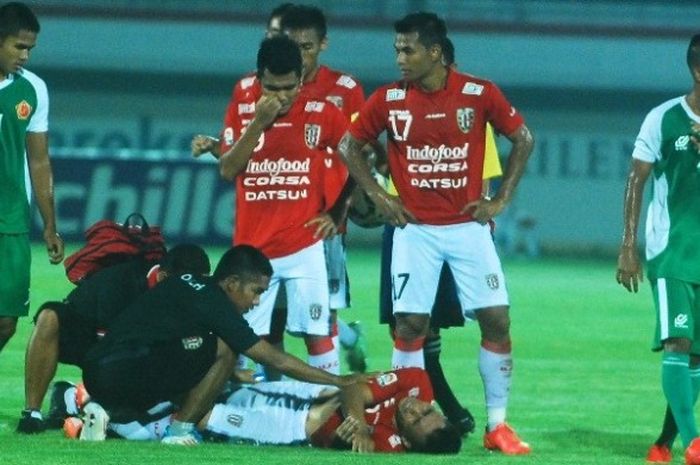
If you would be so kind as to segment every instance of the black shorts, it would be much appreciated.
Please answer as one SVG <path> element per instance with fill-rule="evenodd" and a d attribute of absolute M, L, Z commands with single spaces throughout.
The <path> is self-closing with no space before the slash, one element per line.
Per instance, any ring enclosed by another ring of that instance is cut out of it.
<path fill-rule="evenodd" d="M 97 330 L 94 324 L 78 314 L 70 303 L 51 301 L 43 304 L 36 313 L 34 320 L 35 325 L 39 315 L 43 310 L 48 309 L 53 310 L 56 314 L 58 318 L 59 328 L 59 362 L 78 366 L 82 368 L 85 355 L 98 341 Z"/>
<path fill-rule="evenodd" d="M 458 326 L 464 326 L 465 322 L 458 296 L 456 286 L 449 266 L 445 263 L 442 268 L 439 280 L 435 301 L 431 310 L 431 328 L 446 328 Z M 393 315 L 393 306 L 391 276 L 392 251 L 394 227 L 385 225 L 382 238 L 381 266 L 380 271 L 380 323 L 389 325 L 393 328 L 395 324 L 395 319 Z"/>
<path fill-rule="evenodd" d="M 114 344 L 107 341 L 97 345 L 87 356 L 82 376 L 87 390 L 95 400 L 107 408 L 124 408 L 147 409 L 160 402 L 176 400 L 200 382 L 215 361 L 217 347 L 217 337 L 211 334 L 204 336 L 173 340 L 148 346 L 124 343 Z"/>

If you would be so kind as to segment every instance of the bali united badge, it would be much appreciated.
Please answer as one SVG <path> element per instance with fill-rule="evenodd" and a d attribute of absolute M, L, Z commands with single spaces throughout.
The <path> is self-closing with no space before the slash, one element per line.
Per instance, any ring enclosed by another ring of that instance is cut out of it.
<path fill-rule="evenodd" d="M 473 125 L 474 119 L 474 109 L 467 107 L 465 108 L 458 108 L 456 112 L 456 117 L 458 126 L 461 131 L 466 134 L 470 131 Z"/>
<path fill-rule="evenodd" d="M 320 141 L 321 129 L 320 125 L 314 124 L 305 124 L 304 128 L 304 132 L 305 142 L 307 146 L 312 149 L 317 147 Z"/>

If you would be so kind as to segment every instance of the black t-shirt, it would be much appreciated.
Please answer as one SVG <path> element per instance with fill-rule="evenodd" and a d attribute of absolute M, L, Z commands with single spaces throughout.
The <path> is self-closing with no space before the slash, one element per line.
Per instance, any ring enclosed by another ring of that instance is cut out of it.
<path fill-rule="evenodd" d="M 211 278 L 195 278 L 188 274 L 168 278 L 140 296 L 116 318 L 103 342 L 113 345 L 149 346 L 163 342 L 205 335 L 212 333 L 220 338 L 236 353 L 244 352 L 260 340 L 217 283 Z"/>
<path fill-rule="evenodd" d="M 70 305 L 72 310 L 86 321 L 101 329 L 107 329 L 115 317 L 147 290 L 147 272 L 155 264 L 141 259 L 136 259 L 127 262 L 114 265 L 97 272 L 78 285 L 65 299 Z"/>

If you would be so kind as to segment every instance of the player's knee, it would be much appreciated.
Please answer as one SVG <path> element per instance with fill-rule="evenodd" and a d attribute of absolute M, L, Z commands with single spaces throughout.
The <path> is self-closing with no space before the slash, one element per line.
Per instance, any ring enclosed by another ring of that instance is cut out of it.
<path fill-rule="evenodd" d="M 479 322 L 482 338 L 496 342 L 508 340 L 510 337 L 510 321 L 508 307 L 493 307 L 495 308 L 484 309 L 477 312 L 477 318 Z"/>
<path fill-rule="evenodd" d="M 37 336 L 44 337 L 57 336 L 59 329 L 59 319 L 56 311 L 48 307 L 44 307 L 36 317 L 35 329 L 34 332 Z"/>
<path fill-rule="evenodd" d="M 10 317 L 0 317 L 0 341 L 4 342 L 9 340 L 16 333 L 17 319 Z"/>
<path fill-rule="evenodd" d="M 668 338 L 663 343 L 664 351 L 667 352 L 685 353 L 689 353 L 692 345 L 692 340 L 685 338 Z"/>
<path fill-rule="evenodd" d="M 413 340 L 427 335 L 429 327 L 429 319 L 428 315 L 407 314 L 396 314 L 396 326 L 395 333 L 396 337 L 405 340 Z"/>

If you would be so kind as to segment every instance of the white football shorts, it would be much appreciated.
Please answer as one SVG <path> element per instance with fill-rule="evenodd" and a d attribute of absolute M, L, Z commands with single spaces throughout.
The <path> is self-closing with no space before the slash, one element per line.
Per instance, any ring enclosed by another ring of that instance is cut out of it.
<path fill-rule="evenodd" d="M 286 330 L 293 334 L 305 334 L 326 336 L 330 334 L 330 322 L 328 283 L 324 250 L 322 240 L 293 254 L 271 260 L 273 271 L 268 290 L 261 295 L 260 304 L 245 314 L 245 318 L 255 333 L 259 335 L 270 335 L 271 320 L 273 309 L 280 285 L 285 285 L 288 313 Z"/>
<path fill-rule="evenodd" d="M 336 389 L 328 386 L 309 384 L 296 381 L 283 381 L 242 386 L 232 393 L 223 404 L 215 404 L 206 427 L 211 432 L 225 436 L 235 441 L 249 442 L 259 444 L 272 444 L 289 445 L 307 442 L 305 427 L 310 408 L 323 390 Z"/>
<path fill-rule="evenodd" d="M 508 295 L 504 276 L 491 234 L 490 226 L 474 222 L 468 222 L 451 225 L 423 225 L 409 224 L 403 228 L 396 228 L 394 232 L 392 254 L 392 293 L 394 313 L 408 313 L 429 314 L 435 300 L 440 272 L 444 261 L 449 265 L 454 277 L 462 310 L 466 318 L 474 319 L 474 311 L 483 308 L 508 305 Z"/>

